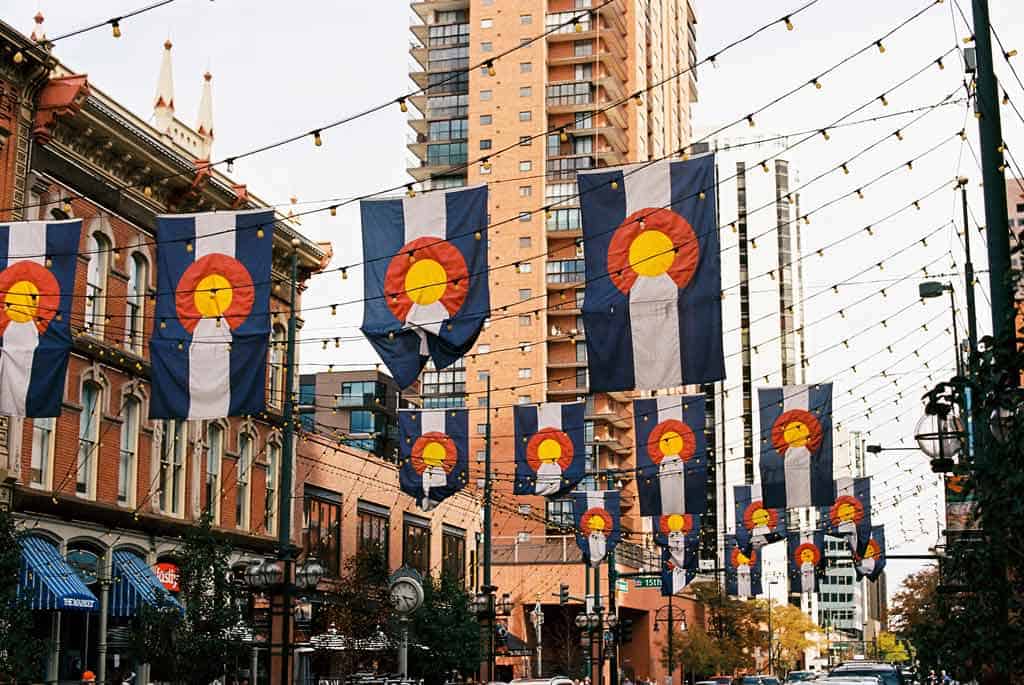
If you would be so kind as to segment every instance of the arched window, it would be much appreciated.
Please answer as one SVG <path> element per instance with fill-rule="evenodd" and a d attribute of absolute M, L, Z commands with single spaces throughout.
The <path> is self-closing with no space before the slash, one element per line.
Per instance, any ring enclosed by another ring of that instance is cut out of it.
<path fill-rule="evenodd" d="M 253 456 L 253 437 L 247 433 L 241 433 L 239 437 L 238 462 L 236 470 L 237 477 L 236 484 L 236 504 L 235 519 L 237 529 L 249 530 L 250 520 L 250 501 L 249 479 Z"/>
<path fill-rule="evenodd" d="M 143 346 L 144 322 L 146 287 L 148 276 L 148 264 L 145 258 L 139 253 L 134 253 L 129 261 L 129 278 L 126 302 L 125 337 L 125 344 L 126 348 L 136 353 L 141 354 Z"/>
<path fill-rule="evenodd" d="M 220 525 L 220 511 L 221 469 L 224 452 L 224 430 L 219 424 L 211 422 L 207 428 L 207 455 L 205 489 L 205 505 L 210 514 L 215 525 Z"/>
<path fill-rule="evenodd" d="M 91 499 L 95 497 L 96 463 L 98 459 L 99 443 L 99 429 L 101 414 L 101 408 L 102 386 L 92 381 L 88 381 L 82 384 L 81 399 L 82 409 L 80 414 L 78 464 L 76 491 L 78 495 Z"/>
<path fill-rule="evenodd" d="M 277 497 L 278 477 L 281 455 L 281 446 L 275 442 L 267 442 L 267 469 L 265 495 L 265 529 L 268 534 L 276 533 L 278 502 Z"/>
<path fill-rule="evenodd" d="M 269 403 L 274 406 L 283 407 L 283 396 L 285 373 L 286 330 L 283 326 L 277 325 L 273 328 L 270 348 L 269 371 Z"/>
<path fill-rule="evenodd" d="M 117 498 L 120 505 L 134 506 L 135 500 L 139 431 L 141 415 L 141 402 L 137 397 L 127 396 L 124 400 L 122 415 L 121 438 L 120 443 Z"/>
<path fill-rule="evenodd" d="M 54 452 L 54 444 L 55 418 L 37 418 L 32 419 L 32 431 L 30 484 L 34 487 L 45 489 L 50 489 L 52 481 L 52 468 Z"/>
<path fill-rule="evenodd" d="M 87 247 L 89 261 L 87 270 L 86 299 L 86 326 L 93 335 L 102 336 L 107 292 L 107 277 L 109 272 L 111 244 L 109 238 L 104 234 L 97 231 L 90 235 Z"/>

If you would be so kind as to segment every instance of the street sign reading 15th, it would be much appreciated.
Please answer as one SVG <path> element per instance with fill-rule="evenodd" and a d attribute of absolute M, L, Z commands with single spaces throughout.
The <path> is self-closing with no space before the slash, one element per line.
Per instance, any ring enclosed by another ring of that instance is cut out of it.
<path fill-rule="evenodd" d="M 638 588 L 661 588 L 661 577 L 638 577 L 634 579 L 635 586 Z"/>

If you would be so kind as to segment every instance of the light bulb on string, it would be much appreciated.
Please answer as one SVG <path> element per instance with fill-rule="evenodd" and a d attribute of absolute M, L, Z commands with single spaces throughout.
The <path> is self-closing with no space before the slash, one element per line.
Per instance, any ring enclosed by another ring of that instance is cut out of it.
<path fill-rule="evenodd" d="M 319 147 L 322 146 L 322 139 L 320 130 L 316 130 L 312 132 L 315 147 Z"/>
<path fill-rule="evenodd" d="M 115 38 L 121 38 L 122 34 L 120 26 L 118 19 L 112 19 L 110 22 L 112 30 L 112 36 Z"/>
<path fill-rule="evenodd" d="M 881 40 L 879 40 L 875 42 L 876 47 L 877 47 L 880 54 L 884 54 L 886 50 L 885 46 L 884 45 Z"/>
<path fill-rule="evenodd" d="M 400 111 L 404 113 L 408 111 L 408 106 L 404 97 L 397 100 L 400 108 Z"/>
<path fill-rule="evenodd" d="M 788 31 L 794 31 L 794 25 L 791 20 L 790 16 L 785 16 L 783 20 L 785 26 Z"/>

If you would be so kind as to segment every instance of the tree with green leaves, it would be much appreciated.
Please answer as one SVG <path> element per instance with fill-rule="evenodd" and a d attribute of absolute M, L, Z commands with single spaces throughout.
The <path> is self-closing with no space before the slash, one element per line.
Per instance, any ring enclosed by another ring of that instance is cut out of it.
<path fill-rule="evenodd" d="M 478 670 L 481 659 L 480 628 L 472 609 L 472 597 L 461 580 L 443 573 L 440 578 L 424 578 L 424 604 L 411 617 L 409 628 L 410 649 L 409 654 L 410 674 L 423 679 L 429 684 L 443 683 L 454 670 L 466 676 Z"/>
<path fill-rule="evenodd" d="M 707 634 L 703 626 L 690 626 L 686 631 L 672 630 L 671 646 L 663 646 L 661 658 L 662 664 L 667 668 L 669 663 L 668 650 L 672 648 L 672 662 L 674 668 L 678 667 L 699 678 L 716 674 L 720 672 L 720 665 L 726 661 L 715 638 Z"/>
<path fill-rule="evenodd" d="M 7 511 L 0 511 L 0 681 L 12 682 L 41 680 L 44 660 L 48 650 L 48 643 L 33 636 L 33 616 L 26 597 L 18 597 L 19 577 L 22 560 L 20 543 L 13 516 Z"/>
<path fill-rule="evenodd" d="M 884 631 L 879 633 L 876 639 L 876 646 L 879 658 L 884 661 L 892 663 L 905 663 L 910 661 L 910 655 L 905 644 L 893 633 Z"/>
<path fill-rule="evenodd" d="M 245 648 L 235 635 L 242 616 L 237 600 L 238 589 L 231 579 L 229 559 L 230 547 L 212 528 L 212 517 L 208 512 L 186 533 L 179 566 L 179 600 L 184 607 L 183 613 L 164 595 L 156 606 L 143 606 L 135 618 L 130 652 L 141 662 L 150 663 L 156 680 L 205 685 L 221 677 L 239 660 L 245 660 Z"/>

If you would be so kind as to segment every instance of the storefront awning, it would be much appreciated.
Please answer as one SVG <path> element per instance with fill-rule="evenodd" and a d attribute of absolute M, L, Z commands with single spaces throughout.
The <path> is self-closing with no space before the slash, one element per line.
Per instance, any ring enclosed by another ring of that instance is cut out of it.
<path fill-rule="evenodd" d="M 127 550 L 114 550 L 112 566 L 114 581 L 111 587 L 110 600 L 110 616 L 134 616 L 142 604 L 153 606 L 170 606 L 182 612 L 182 606 L 174 597 L 169 594 L 148 564 L 138 555 Z"/>
<path fill-rule="evenodd" d="M 22 559 L 19 582 L 19 593 L 28 597 L 31 609 L 44 610 L 97 611 L 100 602 L 62 557 L 57 547 L 45 539 L 34 536 L 28 536 L 21 539 Z"/>

